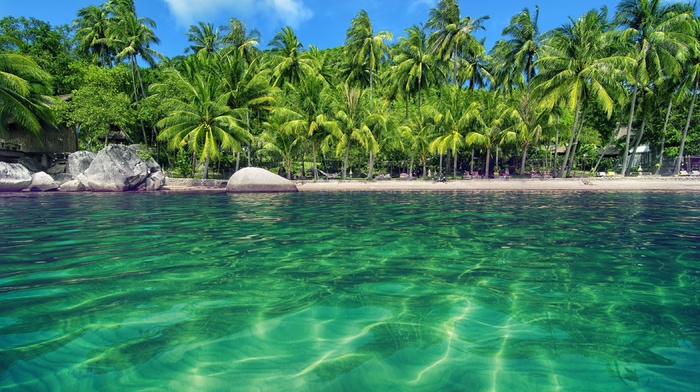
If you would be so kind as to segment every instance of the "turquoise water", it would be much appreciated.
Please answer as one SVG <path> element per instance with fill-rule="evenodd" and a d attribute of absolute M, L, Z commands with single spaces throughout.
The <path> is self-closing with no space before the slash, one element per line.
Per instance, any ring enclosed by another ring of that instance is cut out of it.
<path fill-rule="evenodd" d="M 183 193 L 71 194 L 0 194 L 0 390 L 90 390 L 391 391 L 698 391 L 700 373 L 700 199 L 695 193 L 310 193 L 275 195 L 242 195 Z"/>

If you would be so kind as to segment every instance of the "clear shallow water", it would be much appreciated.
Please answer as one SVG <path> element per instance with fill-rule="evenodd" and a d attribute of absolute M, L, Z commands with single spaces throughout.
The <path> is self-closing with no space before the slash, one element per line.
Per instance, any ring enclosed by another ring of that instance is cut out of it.
<path fill-rule="evenodd" d="M 551 391 L 661 391 L 698 390 L 700 370 L 700 199 L 694 193 L 307 193 L 291 195 L 159 194 L 0 194 L 0 389 L 51 390 L 286 390 Z"/>

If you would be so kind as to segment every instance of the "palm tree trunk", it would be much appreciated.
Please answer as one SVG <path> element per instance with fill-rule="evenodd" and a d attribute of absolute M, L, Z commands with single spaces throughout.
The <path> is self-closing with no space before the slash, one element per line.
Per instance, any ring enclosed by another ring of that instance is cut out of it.
<path fill-rule="evenodd" d="M 349 151 L 350 145 L 349 141 L 348 141 L 345 152 L 343 166 L 342 180 L 345 180 L 347 175 L 348 161 L 349 155 Z"/>
<path fill-rule="evenodd" d="M 624 178 L 626 169 L 628 164 L 631 131 L 635 113 L 636 103 L 638 92 L 638 87 L 635 81 L 635 85 L 633 91 L 633 96 L 631 104 L 630 113 L 628 124 L 626 132 L 626 142 L 624 152 L 624 158 L 622 168 L 622 175 Z"/>
<path fill-rule="evenodd" d="M 581 99 L 582 93 L 580 93 L 578 97 L 575 109 L 575 116 L 572 131 L 565 155 L 563 161 L 560 173 L 559 173 L 558 177 L 564 178 L 566 174 L 567 164 L 575 138 L 579 120 L 581 107 Z"/>
<path fill-rule="evenodd" d="M 570 178 L 570 173 L 573 166 L 575 162 L 575 156 L 577 151 L 581 133 L 582 133 L 583 126 L 585 122 L 585 117 L 587 113 L 586 108 L 581 115 L 580 123 L 576 135 L 573 146 L 570 158 L 570 163 L 567 165 L 566 176 Z"/>
<path fill-rule="evenodd" d="M 203 173 L 202 179 L 208 179 L 208 168 L 209 170 L 210 157 L 207 155 L 205 158 Z"/>
<path fill-rule="evenodd" d="M 491 177 L 489 175 L 490 165 L 490 153 L 491 149 L 489 148 L 487 148 L 486 153 L 486 161 L 484 177 L 485 178 L 487 179 Z"/>
<path fill-rule="evenodd" d="M 605 145 L 602 152 L 601 153 L 599 158 L 593 171 L 595 173 L 597 173 L 601 162 L 604 157 L 606 148 L 611 145 L 612 145 L 620 130 L 622 126 L 623 116 L 623 110 L 621 110 L 620 117 L 617 130 L 611 134 L 609 142 Z"/>
<path fill-rule="evenodd" d="M 195 178 L 196 170 L 196 151 L 193 150 L 191 159 L 192 171 L 192 176 L 193 180 Z"/>
<path fill-rule="evenodd" d="M 313 170 L 314 180 L 318 180 L 319 176 L 318 175 L 317 156 L 317 154 L 316 147 L 314 143 L 312 143 L 312 152 L 313 166 Z"/>
<path fill-rule="evenodd" d="M 676 175 L 680 173 L 681 166 L 681 162 L 683 158 L 684 153 L 684 149 L 690 124 L 692 117 L 697 96 L 697 91 L 699 87 L 700 82 L 700 78 L 696 78 L 695 84 L 694 86 L 691 104 L 688 115 L 681 141 L 681 144 L 679 150 L 678 160 L 676 164 L 676 168 L 674 172 Z"/>
<path fill-rule="evenodd" d="M 440 159 L 439 161 L 440 165 L 439 174 L 439 178 L 442 178 L 443 168 L 443 154 L 440 153 L 439 155 Z"/>
<path fill-rule="evenodd" d="M 453 152 L 454 157 L 453 158 L 453 179 L 456 179 L 457 177 L 456 173 L 457 163 L 458 154 L 456 148 Z"/>
<path fill-rule="evenodd" d="M 471 173 L 475 172 L 474 171 L 474 166 L 475 150 L 476 149 L 472 148 L 471 153 L 470 170 L 470 175 L 471 177 Z"/>
<path fill-rule="evenodd" d="M 374 155 L 372 151 L 370 149 L 369 153 L 368 172 L 367 178 L 370 179 L 372 179 L 374 163 Z"/>
<path fill-rule="evenodd" d="M 558 114 L 557 119 L 557 125 L 555 128 L 555 145 L 553 161 L 552 175 L 556 176 L 557 172 L 557 159 L 558 151 L 559 133 L 560 117 Z"/>
<path fill-rule="evenodd" d="M 523 175 L 525 171 L 525 167 L 527 154 L 529 145 L 529 143 L 525 143 L 523 146 L 523 148 L 521 160 L 520 175 Z"/>
<path fill-rule="evenodd" d="M 666 133 L 672 109 L 673 103 L 673 98 L 669 99 L 669 103 L 662 133 L 662 139 L 660 149 L 660 154 L 657 169 L 654 174 L 657 175 L 660 173 L 661 168 L 663 164 L 663 158 L 665 147 Z"/>
<path fill-rule="evenodd" d="M 639 134 L 636 139 L 632 151 L 631 157 L 628 161 L 628 165 L 631 165 L 632 159 L 632 157 L 636 154 L 646 127 L 648 121 L 645 117 L 644 119 L 641 126 Z M 625 167 L 626 173 L 629 172 L 630 167 L 627 167 L 626 169 Z M 640 162 L 640 167 L 641 165 L 641 160 Z"/>

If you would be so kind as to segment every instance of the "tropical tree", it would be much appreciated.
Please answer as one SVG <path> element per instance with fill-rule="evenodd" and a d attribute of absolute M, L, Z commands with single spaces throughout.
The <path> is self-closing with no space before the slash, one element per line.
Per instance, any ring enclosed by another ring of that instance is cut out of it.
<path fill-rule="evenodd" d="M 360 134 L 365 134 L 370 132 L 364 122 L 367 115 L 366 104 L 364 100 L 364 91 L 356 87 L 351 87 L 349 84 L 345 83 L 337 89 L 335 96 L 334 118 L 337 123 L 337 127 L 330 137 L 335 140 L 336 150 L 336 156 L 343 156 L 343 160 L 342 179 L 345 180 L 347 176 L 348 163 L 351 141 L 360 139 Z"/>
<path fill-rule="evenodd" d="M 337 124 L 327 115 L 330 110 L 328 86 L 320 76 L 311 75 L 304 78 L 298 86 L 291 87 L 289 96 L 290 112 L 285 122 L 280 126 L 280 130 L 284 132 L 304 136 L 311 146 L 312 152 L 314 179 L 318 179 L 317 153 L 324 139 L 332 132 L 337 130 Z"/>
<path fill-rule="evenodd" d="M 479 51 L 473 48 L 482 44 L 471 34 L 476 30 L 483 29 L 483 22 L 490 17 L 484 16 L 476 19 L 461 16 L 460 8 L 457 0 L 439 0 L 436 7 L 430 10 L 430 16 L 426 26 L 433 31 L 430 38 L 432 51 L 443 61 L 452 61 L 453 83 L 458 85 L 458 63 L 460 56 L 471 49 L 474 53 Z"/>
<path fill-rule="evenodd" d="M 394 47 L 393 66 L 391 72 L 393 81 L 406 97 L 415 94 L 418 113 L 421 109 L 421 92 L 433 85 L 437 84 L 439 72 L 439 68 L 432 55 L 430 54 L 428 45 L 427 34 L 424 28 L 415 25 L 405 30 L 407 37 L 400 37 L 398 44 Z"/>
<path fill-rule="evenodd" d="M 0 52 L 0 133 L 4 133 L 11 122 L 37 136 L 41 133 L 42 123 L 53 124 L 53 119 L 49 106 L 52 80 L 51 76 L 40 68 L 33 60 L 20 54 Z M 0 37 L 0 40 L 8 40 L 10 37 Z"/>
<path fill-rule="evenodd" d="M 697 44 L 692 47 L 690 58 L 685 63 L 685 73 L 686 77 L 682 86 L 683 90 L 690 92 L 692 97 L 685 125 L 681 136 L 681 140 L 676 165 L 674 170 L 674 174 L 679 174 L 681 169 L 681 163 L 684 157 L 686 141 L 690 127 L 697 98 L 698 89 L 700 88 L 700 48 Z M 696 37 L 700 38 L 700 18 L 696 17 L 693 22 Z"/>
<path fill-rule="evenodd" d="M 554 30 L 547 38 L 536 65 L 541 71 L 533 80 L 535 97 L 542 98 L 544 104 L 550 108 L 563 100 L 568 108 L 574 112 L 574 121 L 570 138 L 559 175 L 563 177 L 570 168 L 569 159 L 583 123 L 583 109 L 589 104 L 598 104 L 609 117 L 612 113 L 613 108 L 623 95 L 622 84 L 624 73 L 633 63 L 630 57 L 613 53 L 609 44 L 612 40 L 611 34 L 612 28 L 607 19 L 607 9 L 603 8 L 599 11 L 590 11 L 575 21 L 571 18 L 570 23 Z"/>
<path fill-rule="evenodd" d="M 351 70 L 354 70 L 352 74 L 352 79 L 359 80 L 365 80 L 364 75 L 368 73 L 368 77 L 370 96 L 370 105 L 373 101 L 373 77 L 381 61 L 387 57 L 389 49 L 387 42 L 393 40 L 393 35 L 387 31 L 381 31 L 375 34 L 369 16 L 366 11 L 362 10 L 357 15 L 351 22 L 351 26 L 346 33 L 346 39 L 345 50 Z"/>
<path fill-rule="evenodd" d="M 265 154 L 276 155 L 282 159 L 287 179 L 292 179 L 292 164 L 295 153 L 302 145 L 305 139 L 303 135 L 298 133 L 285 131 L 281 128 L 291 119 L 289 118 L 295 114 L 285 108 L 281 107 L 274 110 L 269 121 L 264 124 L 264 130 L 259 139 L 262 145 L 257 154 Z"/>
<path fill-rule="evenodd" d="M 303 51 L 303 44 L 298 40 L 296 35 L 291 27 L 287 26 L 277 33 L 268 45 L 271 49 L 273 56 L 273 85 L 280 87 L 285 83 L 296 84 L 306 75 L 312 74 L 317 67 L 312 57 Z"/>
<path fill-rule="evenodd" d="M 259 31 L 255 29 L 249 30 L 243 22 L 235 18 L 231 18 L 228 25 L 221 31 L 226 33 L 221 41 L 225 47 L 222 51 L 223 55 L 228 55 L 234 52 L 238 52 L 246 62 L 250 63 L 255 58 L 259 52 L 258 46 L 261 41 L 261 35 Z"/>
<path fill-rule="evenodd" d="M 108 34 L 109 22 L 109 11 L 102 6 L 91 5 L 78 11 L 78 17 L 73 23 L 76 32 L 75 37 L 77 41 L 77 48 L 79 52 L 88 55 L 94 63 L 103 66 L 112 66 L 116 53 L 113 47 Z"/>
<path fill-rule="evenodd" d="M 477 106 L 474 108 L 475 128 L 466 135 L 466 142 L 471 145 L 484 149 L 486 158 L 484 175 L 487 179 L 490 175 L 490 159 L 492 150 L 498 146 L 502 141 L 511 142 L 515 140 L 516 134 L 514 131 L 506 129 L 509 113 L 506 103 L 502 101 L 496 92 L 483 90 L 478 92 L 475 102 Z"/>
<path fill-rule="evenodd" d="M 240 151 L 242 143 L 249 142 L 253 136 L 240 124 L 233 109 L 227 105 L 230 93 L 223 91 L 220 87 L 219 78 L 213 74 L 205 72 L 200 72 L 193 75 L 191 80 L 186 79 L 179 73 L 172 75 L 175 81 L 185 93 L 180 97 L 167 98 L 163 100 L 163 104 L 166 108 L 168 115 L 157 123 L 162 132 L 157 136 L 159 140 L 167 141 L 169 148 L 175 149 L 187 146 L 200 161 L 204 163 L 204 178 L 208 178 L 208 168 L 210 160 L 219 158 L 223 150 Z M 158 95 L 159 89 L 168 88 L 161 84 L 152 85 L 152 91 Z M 194 59 L 190 61 L 203 61 Z"/>
<path fill-rule="evenodd" d="M 219 29 L 214 27 L 213 24 L 209 23 L 199 22 L 198 25 L 191 25 L 187 34 L 188 40 L 191 44 L 186 50 L 185 52 L 191 51 L 197 54 L 204 53 L 210 55 L 216 52 L 217 54 L 220 50 L 222 45 L 223 39 Z"/>
<path fill-rule="evenodd" d="M 509 25 L 503 29 L 502 36 L 509 38 L 505 41 L 509 49 L 506 55 L 506 61 L 516 67 L 519 72 L 523 72 L 525 76 L 525 80 L 528 86 L 535 74 L 535 64 L 540 47 L 539 40 L 540 37 L 538 25 L 539 8 L 535 6 L 535 16 L 532 16 L 528 8 L 522 9 L 524 10 L 512 17 Z"/>
<path fill-rule="evenodd" d="M 529 91 L 519 91 L 519 93 L 515 94 L 507 104 L 511 124 L 505 129 L 517 133 L 517 142 L 521 150 L 521 156 L 520 175 L 524 174 L 528 150 L 533 143 L 538 141 L 542 130 L 542 124 L 544 121 L 544 112 L 543 107 L 533 100 L 532 95 Z"/>
<path fill-rule="evenodd" d="M 452 86 L 448 91 L 447 104 L 435 115 L 434 122 L 441 135 L 431 142 L 430 147 L 431 151 L 436 152 L 442 156 L 449 151 L 452 151 L 453 161 L 453 177 L 456 177 L 457 163 L 459 152 L 462 148 L 472 144 L 467 142 L 467 135 L 470 129 L 474 128 L 474 124 L 480 120 L 480 112 L 481 108 L 478 101 L 467 102 L 465 93 L 456 86 Z M 440 170 L 440 176 L 442 176 L 442 164 Z"/>
<path fill-rule="evenodd" d="M 669 75 L 680 73 L 683 60 L 689 48 L 696 43 L 692 27 L 693 11 L 690 6 L 678 3 L 668 3 L 661 0 L 621 0 L 617 7 L 617 12 L 614 19 L 617 24 L 626 29 L 623 34 L 626 39 L 633 45 L 632 56 L 635 62 L 632 80 L 632 95 L 622 170 L 623 177 L 628 169 L 631 132 L 637 104 L 637 96 L 640 90 L 652 84 L 662 83 L 663 79 Z"/>
<path fill-rule="evenodd" d="M 438 110 L 433 106 L 429 104 L 422 106 L 420 111 L 412 113 L 407 123 L 399 127 L 400 137 L 404 140 L 404 144 L 408 146 L 408 151 L 411 156 L 412 163 L 414 156 L 418 158 L 419 162 L 422 166 L 422 175 L 427 176 L 427 162 L 431 155 L 430 145 L 432 141 L 436 139 L 438 129 L 435 121 L 440 119 L 438 115 Z"/>

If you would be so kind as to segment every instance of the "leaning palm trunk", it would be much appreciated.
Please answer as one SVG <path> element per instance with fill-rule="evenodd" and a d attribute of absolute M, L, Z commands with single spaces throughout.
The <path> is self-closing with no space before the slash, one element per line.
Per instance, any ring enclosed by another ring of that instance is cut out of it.
<path fill-rule="evenodd" d="M 659 161 L 657 167 L 657 169 L 654 174 L 657 175 L 660 173 L 661 168 L 663 164 L 663 158 L 665 147 L 666 133 L 672 109 L 673 103 L 673 98 L 669 99 L 669 103 L 662 133 L 662 137 L 660 149 Z"/>
<path fill-rule="evenodd" d="M 575 156 L 578 149 L 578 145 L 580 140 L 580 136 L 585 122 L 586 111 L 585 108 L 581 115 L 580 122 L 574 143 L 572 148 L 569 165 L 567 165 L 566 176 L 570 177 L 571 170 L 575 162 Z"/>
<path fill-rule="evenodd" d="M 525 171 L 525 167 L 528 149 L 529 147 L 529 143 L 524 143 L 523 148 L 521 159 L 520 175 L 523 175 Z"/>
<path fill-rule="evenodd" d="M 561 170 L 558 176 L 562 178 L 566 175 L 567 164 L 569 157 L 571 153 L 571 149 L 573 145 L 577 129 L 580 115 L 581 104 L 580 103 L 582 97 L 582 93 L 580 93 L 576 103 L 575 112 L 575 117 L 571 135 L 563 161 L 562 165 Z"/>
<path fill-rule="evenodd" d="M 319 176 L 318 174 L 317 157 L 316 145 L 312 143 L 312 150 L 313 170 L 314 180 L 318 180 Z"/>
<path fill-rule="evenodd" d="M 693 96 L 686 123 L 680 145 L 678 159 L 676 164 L 676 168 L 674 172 L 676 175 L 680 173 L 681 166 L 681 162 L 683 158 L 685 144 L 692 117 L 697 96 L 697 92 L 700 82 L 700 78 L 696 78 L 696 79 L 693 91 Z"/>
<path fill-rule="evenodd" d="M 628 160 L 628 167 L 625 168 L 625 174 L 628 174 L 632 160 L 632 158 L 636 153 L 642 139 L 648 120 L 645 117 L 644 119 L 641 126 L 639 134 L 636 139 L 631 154 L 630 152 L 630 157 Z M 640 164 L 641 166 L 641 161 Z"/>
<path fill-rule="evenodd" d="M 453 153 L 454 157 L 453 158 L 453 178 L 456 179 L 457 177 L 457 161 L 458 155 L 456 149 Z"/>
<path fill-rule="evenodd" d="M 204 166 L 203 170 L 203 174 L 202 178 L 204 179 L 208 179 L 208 172 L 210 160 L 210 158 L 208 154 L 205 158 Z"/>
<path fill-rule="evenodd" d="M 343 167 L 342 180 L 345 180 L 347 176 L 347 172 L 349 155 L 349 141 L 347 142 L 345 153 Z"/>
<path fill-rule="evenodd" d="M 556 176 L 557 172 L 557 168 L 558 164 L 557 159 L 558 152 L 559 134 L 560 116 L 557 116 L 557 125 L 555 129 L 556 133 L 555 140 L 554 155 L 553 160 L 552 175 Z"/>
<path fill-rule="evenodd" d="M 624 153 L 624 158 L 622 168 L 622 176 L 625 176 L 626 169 L 628 165 L 630 143 L 632 124 L 634 119 L 636 103 L 638 92 L 638 86 L 635 84 L 633 91 L 633 96 L 631 104 L 630 113 L 628 124 L 626 132 L 626 141 Z"/>
<path fill-rule="evenodd" d="M 374 160 L 374 155 L 372 151 L 370 149 L 369 155 L 368 170 L 368 174 L 367 178 L 370 179 L 372 179 L 373 174 Z"/>
<path fill-rule="evenodd" d="M 615 133 L 611 133 L 611 136 L 609 141 L 607 145 L 605 145 L 602 152 L 601 153 L 599 158 L 593 171 L 595 173 L 597 173 L 601 162 L 604 157 L 606 148 L 611 145 L 612 145 L 620 130 L 622 126 L 622 122 L 623 120 L 622 116 L 622 112 L 621 110 L 620 120 L 619 118 L 617 131 Z"/>

